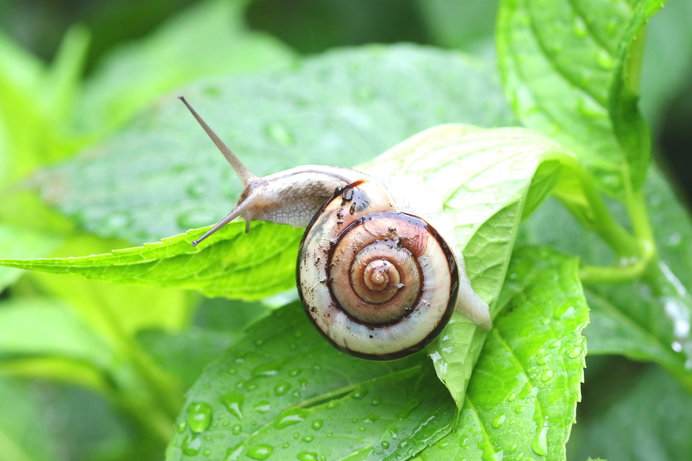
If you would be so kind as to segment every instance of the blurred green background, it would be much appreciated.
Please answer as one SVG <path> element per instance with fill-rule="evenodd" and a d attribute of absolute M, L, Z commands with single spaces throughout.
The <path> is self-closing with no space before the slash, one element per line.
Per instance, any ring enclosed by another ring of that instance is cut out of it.
<path fill-rule="evenodd" d="M 456 49 L 491 59 L 494 54 L 494 25 L 497 2 L 490 0 L 254 0 L 244 12 L 244 22 L 252 29 L 277 39 L 299 55 L 316 54 L 331 48 L 370 43 L 414 42 Z M 157 459 L 161 454 L 161 444 L 147 442 L 145 434 L 105 397 L 77 386 L 39 379 L 0 378 L 0 461 L 71 460 Z M 89 35 L 82 75 L 76 77 L 88 82 L 100 73 L 114 56 L 150 37 L 171 19 L 204 1 L 182 0 L 0 0 L 0 36 L 35 56 L 38 67 L 54 62 L 67 34 L 78 43 L 80 33 Z M 670 0 L 651 22 L 647 37 L 645 60 L 641 79 L 642 109 L 653 130 L 657 161 L 692 202 L 692 1 Z M 629 362 L 620 358 L 589 358 L 583 400 L 569 450 L 575 459 L 584 459 L 587 454 L 607 453 L 608 446 L 628 444 L 632 437 L 655 437 L 655 433 L 623 435 L 623 441 L 608 440 L 599 435 L 603 426 L 619 424 L 619 407 L 641 401 L 637 410 L 642 417 L 655 410 L 644 395 L 665 393 L 665 386 L 675 386 L 668 377 L 648 365 Z M 193 299 L 186 302 L 195 306 L 194 325 L 225 332 L 208 348 L 210 356 L 232 340 L 242 326 L 264 311 L 261 306 L 238 303 L 229 310 L 228 301 Z M 0 299 L 10 300 L 14 294 L 32 290 L 31 282 L 0 292 Z M 67 137 L 59 137 L 69 145 L 42 163 L 53 163 L 74 150 Z M 82 147 L 99 140 L 101 133 L 94 138 L 76 138 L 73 142 Z M 0 115 L 9 115 L 0 85 Z M 5 45 L 0 48 L 0 67 L 5 61 L 2 55 L 16 52 Z M 120 86 L 111 86 L 112 94 L 98 97 L 117 99 Z M 126 123 L 134 114 L 123 112 L 116 125 Z M 91 114 L 78 114 L 78 120 L 89 120 Z M 181 319 L 193 309 L 180 308 Z M 628 385 L 643 376 L 635 387 Z M 103 241 L 94 248 L 104 250 Z M 42 286 L 51 285 L 46 277 Z M 657 430 L 676 430 L 673 426 Z M 77 110 L 88 110 L 85 104 Z M 632 417 L 631 408 L 625 415 Z"/>

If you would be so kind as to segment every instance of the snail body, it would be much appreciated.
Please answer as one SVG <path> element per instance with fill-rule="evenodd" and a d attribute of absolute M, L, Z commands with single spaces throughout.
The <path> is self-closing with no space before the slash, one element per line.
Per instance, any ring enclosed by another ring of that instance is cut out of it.
<path fill-rule="evenodd" d="M 296 277 L 299 294 L 308 316 L 325 338 L 342 351 L 360 357 L 375 360 L 389 360 L 403 357 L 422 349 L 444 328 L 455 308 L 486 330 L 491 326 L 488 306 L 472 289 L 464 268 L 463 257 L 455 247 L 451 231 L 439 232 L 419 214 L 397 208 L 397 197 L 379 181 L 353 169 L 313 165 L 294 168 L 264 177 L 254 177 L 181 96 L 182 100 L 227 159 L 242 181 L 244 188 L 234 209 L 192 245 L 198 244 L 238 216 L 245 218 L 247 231 L 252 220 L 263 220 L 306 228 L 298 255 Z"/>

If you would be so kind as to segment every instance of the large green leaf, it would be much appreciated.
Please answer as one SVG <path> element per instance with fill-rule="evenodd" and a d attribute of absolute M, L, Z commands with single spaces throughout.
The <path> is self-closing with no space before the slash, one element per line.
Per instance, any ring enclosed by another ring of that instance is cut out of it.
<path fill-rule="evenodd" d="M 158 96 L 201 77 L 223 76 L 257 70 L 284 67 L 293 60 L 293 54 L 288 48 L 272 38 L 259 32 L 249 30 L 244 24 L 244 12 L 247 1 L 206 0 L 185 10 L 165 23 L 153 33 L 134 43 L 124 45 L 112 52 L 102 61 L 94 74 L 87 79 L 77 107 L 77 118 L 80 128 L 95 132 L 102 132 L 120 124 Z"/>
<path fill-rule="evenodd" d="M 357 459 L 391 459 L 408 457 L 449 432 L 455 419 L 456 409 L 451 398 L 421 354 L 399 361 L 385 363 L 364 361 L 338 352 L 321 337 L 307 321 L 301 306 L 294 304 L 281 309 L 249 328 L 242 339 L 208 367 L 189 392 L 186 404 L 178 419 L 178 432 L 169 445 L 167 460 L 192 459 L 201 454 L 217 459 L 255 458 L 264 459 L 271 456 L 277 459 L 341 459 L 349 455 Z"/>
<path fill-rule="evenodd" d="M 660 258 L 641 279 L 614 285 L 590 285 L 586 289 L 592 310 L 592 322 L 586 330 L 590 354 L 622 354 L 632 359 L 657 362 L 673 373 L 692 390 L 692 342 L 690 338 L 690 322 L 692 303 L 688 289 L 692 283 L 692 221 L 687 211 L 675 196 L 666 180 L 654 170 L 644 186 Z M 580 255 L 585 263 L 596 265 L 608 265 L 613 258 L 605 244 L 592 234 L 585 233 L 577 221 L 555 201 L 549 201 L 534 214 L 523 228 L 523 240 L 549 245 L 570 253 Z"/>
<path fill-rule="evenodd" d="M 421 454 L 421 458 L 426 460 L 493 459 L 503 456 L 512 459 L 565 459 L 565 446 L 575 417 L 576 405 L 579 400 L 586 348 L 581 332 L 588 321 L 588 309 L 579 281 L 577 260 L 559 255 L 553 251 L 528 247 L 516 251 L 508 271 L 508 276 L 498 303 L 508 310 L 499 317 L 485 344 L 469 385 L 459 423 L 454 432 Z"/>
<path fill-rule="evenodd" d="M 663 3 L 657 0 L 626 1 L 622 0 L 505 0 L 501 6 L 498 27 L 498 48 L 505 88 L 517 113 L 524 123 L 548 133 L 564 142 L 577 153 L 594 173 L 602 189 L 621 198 L 630 187 L 638 188 L 643 184 L 650 155 L 648 131 L 636 107 L 639 66 L 643 47 L 642 28 L 648 19 Z"/>
<path fill-rule="evenodd" d="M 513 120 L 493 72 L 485 64 L 456 53 L 404 45 L 392 47 L 374 46 L 336 51 L 306 60 L 291 69 L 209 81 L 185 88 L 184 92 L 190 101 L 256 174 L 263 175 L 303 164 L 325 164 L 339 166 L 352 166 L 370 159 L 409 136 L 439 123 L 462 122 L 485 126 L 505 126 Z M 37 178 L 42 196 L 87 229 L 99 235 L 116 236 L 134 242 L 153 240 L 209 224 L 226 214 L 240 193 L 240 182 L 179 101 L 172 95 L 154 106 L 111 141 L 60 167 Z"/>

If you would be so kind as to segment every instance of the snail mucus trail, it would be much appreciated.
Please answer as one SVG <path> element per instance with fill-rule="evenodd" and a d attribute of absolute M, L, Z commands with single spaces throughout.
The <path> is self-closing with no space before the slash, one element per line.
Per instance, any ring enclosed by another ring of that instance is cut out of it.
<path fill-rule="evenodd" d="M 306 228 L 299 251 L 296 274 L 298 291 L 307 315 L 323 336 L 336 347 L 346 353 L 371 360 L 390 360 L 405 357 L 423 348 L 439 334 L 446 324 L 455 308 L 485 330 L 491 326 L 488 306 L 472 289 L 464 268 L 463 257 L 446 233 L 447 240 L 423 218 L 398 210 L 392 193 L 379 181 L 353 169 L 312 165 L 294 168 L 264 177 L 254 176 L 221 140 L 181 95 L 182 101 L 227 160 L 242 181 L 244 189 L 232 211 L 192 244 L 196 246 L 238 216 L 245 218 L 247 233 L 252 220 L 268 221 Z"/>

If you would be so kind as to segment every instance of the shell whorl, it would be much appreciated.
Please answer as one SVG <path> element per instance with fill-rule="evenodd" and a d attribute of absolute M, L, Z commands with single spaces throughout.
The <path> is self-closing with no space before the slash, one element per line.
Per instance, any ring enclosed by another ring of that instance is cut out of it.
<path fill-rule="evenodd" d="M 301 299 L 309 316 L 323 335 L 339 349 L 356 356 L 377 360 L 387 360 L 403 357 L 421 349 L 437 335 L 448 321 L 456 303 L 458 284 L 457 266 L 452 252 L 436 230 L 421 218 L 397 211 L 386 188 L 375 181 L 367 179 L 357 181 L 337 191 L 308 226 L 299 252 L 297 278 Z"/>

